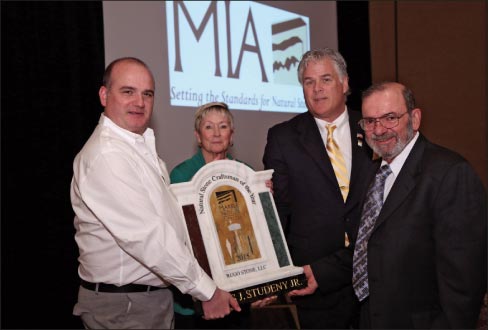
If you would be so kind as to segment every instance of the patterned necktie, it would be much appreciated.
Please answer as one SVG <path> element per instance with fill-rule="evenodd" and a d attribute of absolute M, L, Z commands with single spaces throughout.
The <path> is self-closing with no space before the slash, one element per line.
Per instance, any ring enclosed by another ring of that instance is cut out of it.
<path fill-rule="evenodd" d="M 336 125 L 327 124 L 326 128 L 328 132 L 326 148 L 331 162 L 343 197 L 343 199 L 345 202 L 349 191 L 349 177 L 346 165 L 346 163 L 337 143 L 336 142 L 333 137 L 333 133 L 336 128 Z"/>
<path fill-rule="evenodd" d="M 353 257 L 353 274 L 352 281 L 355 292 L 360 301 L 364 300 L 369 294 L 367 266 L 367 245 L 377 218 L 383 205 L 384 187 L 386 179 L 392 172 L 388 164 L 384 164 L 377 173 L 374 181 L 369 188 L 363 208 L 358 234 Z"/>

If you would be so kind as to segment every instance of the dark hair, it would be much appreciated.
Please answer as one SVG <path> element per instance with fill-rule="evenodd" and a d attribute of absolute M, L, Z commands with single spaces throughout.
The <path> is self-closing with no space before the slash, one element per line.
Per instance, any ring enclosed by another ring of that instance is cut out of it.
<path fill-rule="evenodd" d="M 133 57 L 124 57 L 113 60 L 108 66 L 107 66 L 103 75 L 102 84 L 104 86 L 107 88 L 110 88 L 111 80 L 111 74 L 113 69 L 118 63 L 128 61 L 126 62 L 131 62 L 139 64 L 146 68 L 152 76 L 151 70 L 149 68 L 145 62 L 137 58 Z"/>
<path fill-rule="evenodd" d="M 386 90 L 390 85 L 395 84 L 395 82 L 385 81 L 378 83 L 374 84 L 364 91 L 362 93 L 362 100 L 363 100 L 375 93 Z M 402 93 L 405 103 L 407 110 L 409 113 L 416 108 L 416 104 L 415 99 L 413 93 L 410 89 L 403 85 L 402 85 Z"/>

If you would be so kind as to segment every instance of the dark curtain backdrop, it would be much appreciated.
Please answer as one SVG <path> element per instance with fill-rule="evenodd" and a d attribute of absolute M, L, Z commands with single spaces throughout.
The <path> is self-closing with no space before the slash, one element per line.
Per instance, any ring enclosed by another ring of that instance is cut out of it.
<path fill-rule="evenodd" d="M 1 224 L 1 328 L 83 328 L 80 320 L 72 315 L 73 304 L 76 300 L 78 286 L 77 263 L 78 252 L 74 239 L 73 215 L 69 194 L 73 159 L 95 127 L 102 109 L 98 100 L 98 90 L 104 69 L 103 19 L 102 2 L 7 2 L 1 1 Z"/>
<path fill-rule="evenodd" d="M 349 78 L 349 86 L 352 94 L 348 96 L 347 104 L 352 110 L 361 111 L 361 92 L 371 85 L 371 67 L 370 50 L 369 27 L 369 6 L 368 1 L 337 1 L 337 8 L 338 30 L 338 47 L 340 52 L 347 62 Z"/>
<path fill-rule="evenodd" d="M 78 318 L 71 314 L 76 299 L 79 282 L 77 271 L 78 252 L 74 239 L 73 215 L 68 192 L 72 175 L 72 161 L 95 127 L 102 109 L 97 98 L 104 67 L 103 20 L 101 1 L 79 2 L 21 2 L 1 1 L 1 10 L 1 314 L 0 327 L 15 329 L 54 329 L 83 328 Z M 347 102 L 352 108 L 359 109 L 360 91 L 371 83 L 369 52 L 368 11 L 367 2 L 342 2 L 338 3 L 339 49 L 348 62 L 352 94 Z"/>

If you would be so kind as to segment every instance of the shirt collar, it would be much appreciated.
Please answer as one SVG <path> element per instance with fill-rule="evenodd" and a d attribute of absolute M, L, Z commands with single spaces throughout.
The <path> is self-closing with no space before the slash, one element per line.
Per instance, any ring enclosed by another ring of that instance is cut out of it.
<path fill-rule="evenodd" d="M 155 140 L 154 132 L 151 128 L 147 128 L 142 135 L 138 134 L 132 132 L 122 128 L 116 124 L 109 118 L 102 113 L 100 119 L 99 123 L 104 126 L 108 127 L 128 142 L 133 144 L 147 141 L 151 141 Z"/>
<path fill-rule="evenodd" d="M 322 134 L 326 132 L 326 125 L 331 124 L 335 124 L 336 126 L 336 130 L 339 130 L 347 124 L 349 120 L 349 114 L 348 116 L 347 105 L 344 112 L 332 122 L 330 122 L 314 117 L 315 120 Z"/>

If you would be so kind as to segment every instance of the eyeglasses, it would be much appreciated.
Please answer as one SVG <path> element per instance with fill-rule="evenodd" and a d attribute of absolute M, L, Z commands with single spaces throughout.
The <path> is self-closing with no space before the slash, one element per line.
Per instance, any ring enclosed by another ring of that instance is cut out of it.
<path fill-rule="evenodd" d="M 396 127 L 399 123 L 399 119 L 403 116 L 409 112 L 405 112 L 404 114 L 398 115 L 392 113 L 376 118 L 362 118 L 358 123 L 360 126 L 364 131 L 370 131 L 374 130 L 376 122 L 379 122 L 383 127 L 388 129 Z"/>

